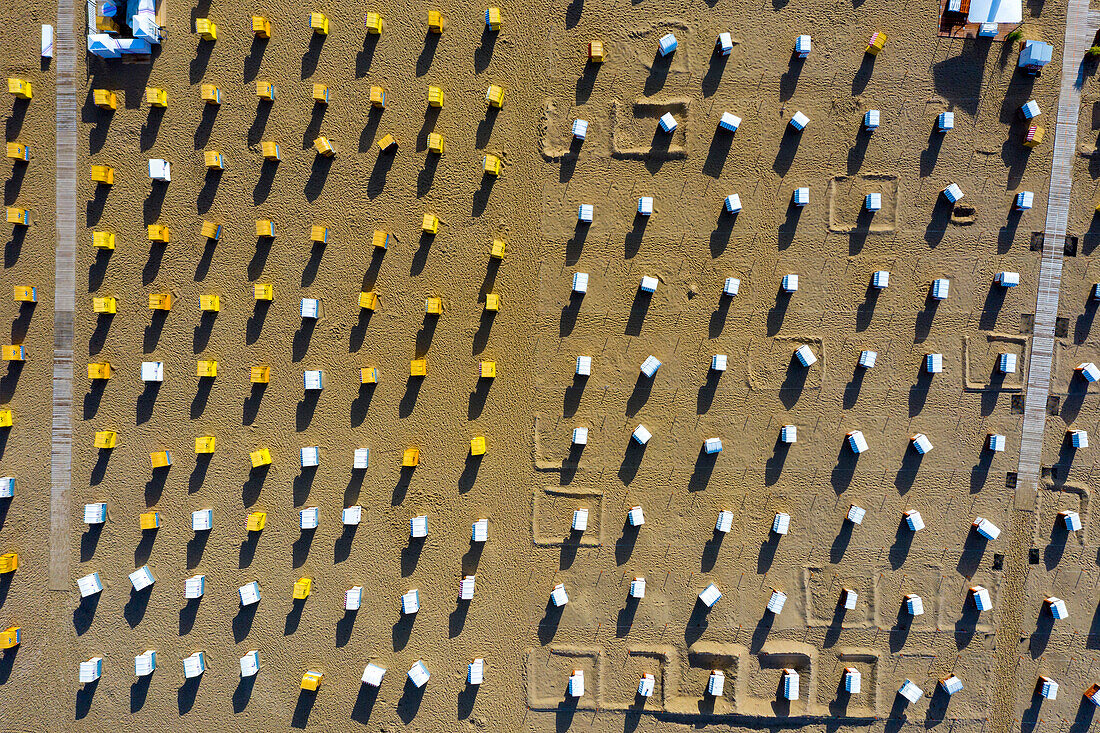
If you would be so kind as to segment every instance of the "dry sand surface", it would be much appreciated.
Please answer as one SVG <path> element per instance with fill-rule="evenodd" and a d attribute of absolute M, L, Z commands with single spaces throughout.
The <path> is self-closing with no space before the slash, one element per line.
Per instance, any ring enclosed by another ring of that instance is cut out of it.
<path fill-rule="evenodd" d="M 1067 424 L 1100 434 L 1100 406 L 1070 370 L 1100 356 L 1088 301 L 1096 190 L 1100 93 L 1085 80 L 1070 226 L 1077 256 L 1067 257 L 1044 457 L 1044 481 L 1035 514 L 1013 518 L 1013 490 L 1040 256 L 1032 235 L 1043 230 L 1066 10 L 1058 2 L 1025 4 L 1025 35 L 1053 43 L 1056 57 L 1037 80 L 1017 74 L 1012 46 L 937 37 L 937 4 L 881 0 L 743 5 L 655 0 L 502 5 L 503 30 L 483 33 L 482 8 L 460 4 L 261 7 L 232 1 L 167 8 L 168 38 L 152 64 L 108 64 L 80 54 L 81 103 L 70 591 L 47 592 L 53 248 L 53 68 L 37 64 L 37 25 L 55 16 L 45 4 L 4 9 L 5 73 L 32 79 L 36 97 L 9 114 L 6 138 L 32 144 L 33 161 L 9 174 L 4 200 L 33 209 L 34 226 L 14 232 L 4 251 L 3 286 L 37 284 L 38 307 L 1 306 L 29 360 L 0 379 L 0 398 L 17 423 L 0 437 L 0 474 L 17 476 L 16 499 L 0 505 L 0 552 L 18 551 L 21 568 L 0 582 L 0 626 L 21 625 L 24 644 L 0 660 L 0 729 L 338 730 L 640 730 L 780 726 L 985 730 L 1085 730 L 1092 716 L 1080 693 L 1096 678 L 1096 520 L 1088 510 L 1094 458 L 1064 449 Z M 1027 153 L 1018 106 L 1037 99 L 1049 141 Z M 100 533 L 85 528 L 82 505 L 107 501 L 110 518 Z M 1052 529 L 1062 508 L 1080 510 L 1086 528 L 1072 537 Z M 1071 617 L 1053 627 L 1040 602 L 1051 593 L 1066 599 Z M 1032 693 L 1039 673 L 1064 685 L 1058 699 L 1038 705 Z M 81 688 L 77 663 L 102 655 L 103 679 Z M 127 575 L 146 562 L 157 579 L 151 590 L 133 594 Z M 81 603 L 75 579 L 98 570 L 105 590 Z M 132 657 L 149 648 L 159 654 L 156 673 L 139 681 Z M 778 697 L 784 667 L 801 671 L 799 700 Z M 94 107 L 92 88 L 116 89 L 121 104 L 112 115 Z M 181 659 L 205 651 L 207 673 L 185 683 Z M 979 616 L 967 594 L 973 584 L 989 588 L 995 608 Z M 86 174 L 91 163 L 115 167 L 115 185 L 97 188 Z M 377 692 L 359 682 L 369 660 L 390 670 Z M 171 184 L 150 184 L 147 159 L 171 161 Z M 208 16 L 220 27 L 216 43 L 198 41 L 192 19 Z M 248 18 L 256 11 L 273 21 L 271 41 L 254 40 Z M 327 38 L 310 34 L 305 13 L 321 9 L 332 21 Z M 170 292 L 176 302 L 165 318 L 147 309 L 147 294 Z M 857 459 L 843 445 L 846 431 L 862 430 L 871 449 Z M 116 376 L 93 385 L 84 369 L 88 362 L 110 361 Z M 997 667 L 996 646 L 1019 644 L 1019 669 Z M 168 90 L 169 108 L 152 111 L 142 98 L 146 85 Z M 1004 530 L 988 544 L 969 528 L 979 514 Z M 164 362 L 160 388 L 140 382 L 141 361 Z M 814 50 L 805 62 L 790 59 L 796 34 L 812 33 Z M 907 677 L 927 693 L 907 708 L 894 693 Z M 92 231 L 115 232 L 118 248 L 106 255 L 91 248 Z M 904 509 L 919 509 L 928 527 L 914 536 L 900 525 Z M 437 7 L 449 21 L 441 37 L 426 35 L 426 12 Z M 241 680 L 238 657 L 259 649 L 259 676 Z M 258 580 L 260 605 L 242 610 L 236 588 Z M 184 578 L 205 574 L 206 596 L 185 602 Z M 213 531 L 192 533 L 190 512 L 213 508 Z M 991 283 L 999 270 L 1020 272 L 1021 286 L 1003 293 Z M 723 699 L 703 694 L 712 669 L 728 675 Z M 386 21 L 382 37 L 367 36 L 362 15 L 376 9 Z M 862 694 L 842 694 L 845 666 L 863 673 Z M 714 132 L 723 110 L 743 118 L 736 136 Z M 657 39 L 670 31 L 680 40 L 673 57 L 656 59 Z M 953 181 L 967 194 L 954 214 L 939 193 Z M 92 296 L 117 297 L 115 317 L 93 315 Z M 695 598 L 711 582 L 725 594 L 708 613 Z M 398 597 L 419 588 L 420 613 L 402 617 Z M 325 370 L 324 391 L 304 393 L 303 371 Z M 420 691 L 404 675 L 420 659 L 432 675 Z M 954 672 L 966 687 L 949 700 L 935 682 Z M 171 243 L 149 246 L 146 224 L 167 224 Z M 585 670 L 585 696 L 566 697 L 569 672 Z M 873 30 L 891 37 L 877 59 L 863 54 Z M 326 675 L 316 695 L 298 690 L 306 669 Z M 410 517 L 429 516 L 427 540 L 409 540 Z M 363 586 L 362 610 L 344 613 L 344 590 Z M 466 685 L 467 663 L 485 658 L 485 683 Z M 473 602 L 456 602 L 459 580 L 477 574 Z M 1035 209 L 1010 216 L 1012 198 L 1033 190 Z M 876 296 L 867 286 L 874 271 L 890 270 L 890 287 Z M 269 448 L 272 466 L 250 472 L 248 452 Z M 1018 355 L 1017 374 L 995 375 L 998 354 Z M 118 431 L 114 451 L 92 449 L 98 430 Z M 859 215 L 864 194 L 883 193 L 882 212 Z M 332 140 L 337 156 L 320 159 L 311 147 L 318 134 Z M 488 85 L 506 89 L 503 109 L 486 112 Z M 300 318 L 301 298 L 322 299 L 320 319 Z M 299 530 L 299 510 L 319 507 L 319 528 Z M 790 535 L 769 534 L 776 511 L 792 515 Z M 481 175 L 486 153 L 504 160 L 499 180 Z M 773 588 L 789 596 L 780 616 L 764 612 Z M 956 130 L 932 133 L 937 113 L 954 110 Z M 209 461 L 195 457 L 195 437 L 217 437 Z M 249 385 L 250 366 L 271 366 L 267 388 Z M 283 161 L 264 164 L 260 141 L 279 142 Z M 195 377 L 196 359 L 218 360 L 215 380 Z M 591 39 L 608 49 L 603 65 L 584 64 Z M 342 508 L 362 504 L 362 524 L 342 528 Z M 634 696 L 642 672 L 657 676 L 652 698 Z M 934 304 L 930 283 L 950 277 L 950 299 Z M 1023 578 L 1022 596 L 1001 597 L 1008 572 Z M 221 107 L 203 105 L 200 84 L 220 86 Z M 902 595 L 920 594 L 926 613 L 907 617 Z M 728 59 L 711 52 L 722 30 L 736 42 Z M 158 510 L 160 530 L 141 533 L 138 514 Z M 255 283 L 274 284 L 269 308 L 252 300 Z M 472 521 L 489 520 L 485 546 L 470 543 Z M 152 472 L 149 453 L 171 450 L 172 467 Z M 277 86 L 275 103 L 256 102 L 257 80 Z M 591 512 L 585 533 L 568 531 L 575 508 Z M 873 136 L 859 131 L 866 109 L 882 111 Z M 318 446 L 319 467 L 300 468 L 300 448 Z M 570 297 L 573 273 L 589 273 L 588 294 Z M 806 370 L 791 359 L 802 343 L 819 359 Z M 257 240 L 254 220 L 273 219 L 277 237 Z M 632 577 L 647 577 L 645 599 L 627 601 Z M 943 374 L 922 372 L 926 353 L 943 354 Z M 199 236 L 204 219 L 224 225 L 217 243 Z M 935 446 L 922 460 L 908 444 L 915 432 Z M 583 145 L 569 140 L 574 118 L 590 121 Z M 370 86 L 386 88 L 386 110 L 370 110 Z M 205 150 L 224 154 L 223 173 L 204 169 Z M 592 377 L 574 378 L 576 356 L 592 356 Z M 654 380 L 638 377 L 647 355 L 663 362 Z M 245 517 L 266 511 L 266 529 L 249 536 Z M 854 611 L 837 610 L 843 587 L 860 594 Z M 735 513 L 730 534 L 713 531 L 719 510 Z M 220 313 L 201 315 L 199 297 L 220 295 Z M 378 311 L 359 310 L 359 291 L 377 291 Z M 370 468 L 352 471 L 354 449 L 370 448 Z M 873 371 L 855 368 L 862 349 L 879 352 Z M 388 251 L 371 248 L 373 229 L 392 232 Z M 644 450 L 629 440 L 639 423 L 654 435 Z M 562 610 L 547 601 L 560 581 L 571 599 Z M 313 105 L 311 84 L 328 84 L 330 104 Z M 868 510 L 861 527 L 843 521 L 852 503 Z M 312 596 L 293 602 L 292 585 L 311 577 Z M 428 109 L 428 85 L 445 90 L 445 107 Z M 656 132 L 665 110 L 680 124 L 673 136 Z M 653 217 L 635 216 L 638 196 L 654 197 Z M 799 109 L 811 119 L 800 135 L 785 126 Z M 418 446 L 421 465 L 402 471 L 402 452 Z M 439 234 L 421 235 L 423 214 L 439 215 Z M 988 433 L 1007 435 L 1004 453 L 985 450 Z M 441 158 L 426 151 L 430 131 L 445 136 Z M 381 155 L 373 142 L 391 132 L 398 152 Z M 577 227 L 577 206 L 594 204 L 593 224 Z M 410 359 L 427 358 L 427 377 L 409 378 Z M 744 202 L 737 218 L 721 212 L 731 192 Z M 442 296 L 445 313 L 426 317 L 424 300 Z M 378 386 L 360 385 L 360 368 L 378 367 Z M 780 279 L 798 273 L 798 292 L 779 295 Z M 627 527 L 627 509 L 642 505 L 646 524 Z M 330 228 L 328 244 L 310 243 L 312 224 Z M 478 379 L 479 361 L 496 361 L 496 379 Z M 741 279 L 736 298 L 720 297 L 727 276 Z M 569 444 L 576 426 L 590 429 L 584 450 Z M 778 442 L 781 426 L 797 425 L 797 444 Z M 644 275 L 660 280 L 652 297 L 637 292 Z M 727 372 L 708 371 L 713 354 L 728 354 Z M 709 436 L 725 447 L 715 458 L 700 451 Z M 488 256 L 496 238 L 508 243 L 502 262 Z M 789 204 L 800 186 L 810 187 L 808 206 Z M 499 314 L 485 312 L 486 294 L 501 295 Z M 469 455 L 475 436 L 486 437 L 486 456 Z"/>

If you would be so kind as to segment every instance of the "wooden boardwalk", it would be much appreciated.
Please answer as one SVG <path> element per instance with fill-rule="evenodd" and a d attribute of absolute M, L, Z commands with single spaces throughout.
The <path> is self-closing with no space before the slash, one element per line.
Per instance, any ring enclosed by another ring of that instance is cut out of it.
<path fill-rule="evenodd" d="M 76 179 L 78 134 L 75 17 L 73 0 L 59 0 L 55 39 L 56 87 L 56 227 L 53 359 L 49 563 L 49 590 L 71 591 L 70 564 L 70 506 L 71 496 L 73 380 L 73 319 L 75 304 L 75 256 L 77 224 Z"/>
<path fill-rule="evenodd" d="M 1084 53 L 1091 44 L 1095 28 L 1090 17 L 1088 0 L 1069 0 L 1054 145 L 1045 230 L 1023 420 L 1015 502 L 1017 509 L 1030 509 L 1034 507 L 1041 467 L 1043 438 L 1050 381 L 1063 254 L 1071 193 L 1072 169 L 1076 145 Z"/>

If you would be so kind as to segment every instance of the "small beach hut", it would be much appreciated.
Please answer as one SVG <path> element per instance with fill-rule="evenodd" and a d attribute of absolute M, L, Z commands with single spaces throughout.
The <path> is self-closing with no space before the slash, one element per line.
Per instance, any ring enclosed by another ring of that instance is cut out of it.
<path fill-rule="evenodd" d="M 205 590 L 205 574 L 199 574 L 185 579 L 184 588 L 184 597 L 189 600 L 201 598 L 204 594 Z"/>
<path fill-rule="evenodd" d="M 358 611 L 361 606 L 363 586 L 354 586 L 346 591 L 345 592 L 345 611 Z"/>
<path fill-rule="evenodd" d="M 995 524 L 989 520 L 978 515 L 972 522 L 972 526 L 984 539 L 992 541 L 998 538 L 1001 531 Z"/>
<path fill-rule="evenodd" d="M 135 675 L 141 677 L 150 675 L 156 668 L 156 650 L 147 650 L 144 652 L 135 656 L 134 663 Z"/>
<path fill-rule="evenodd" d="M 242 586 L 238 590 L 241 605 L 246 606 L 253 605 L 259 602 L 261 597 L 259 584 L 257 580 Z"/>
<path fill-rule="evenodd" d="M 412 589 L 402 595 L 400 600 L 401 612 L 406 615 L 415 614 L 419 611 L 420 607 L 419 593 L 418 589 Z"/>
<path fill-rule="evenodd" d="M 917 453 L 923 455 L 929 452 L 933 447 L 930 441 L 926 435 L 922 433 L 918 433 L 911 436 L 910 441 Z"/>
<path fill-rule="evenodd" d="M 584 680 L 584 670 L 573 670 L 568 679 L 567 691 L 569 696 L 576 698 L 581 698 L 584 694 L 585 689 Z"/>
<path fill-rule="evenodd" d="M 983 612 L 992 608 L 991 596 L 987 588 L 977 585 L 969 588 L 970 593 L 976 608 L 979 612 Z"/>
<path fill-rule="evenodd" d="M 1063 510 L 1059 512 L 1059 516 L 1063 523 L 1066 530 L 1070 532 L 1076 532 L 1082 528 L 1082 521 L 1078 512 L 1070 510 Z"/>
<path fill-rule="evenodd" d="M 483 658 L 476 658 L 468 664 L 467 685 L 476 686 L 482 684 L 484 680 L 484 665 L 485 663 Z"/>
<path fill-rule="evenodd" d="M 962 691 L 963 687 L 962 681 L 956 676 L 953 674 L 940 680 L 939 684 L 944 691 L 949 697 L 952 696 L 958 692 Z"/>
<path fill-rule="evenodd" d="M 869 446 L 862 432 L 858 430 L 854 430 L 846 433 L 846 439 L 850 449 L 857 455 L 868 450 Z"/>
<path fill-rule="evenodd" d="M 909 509 L 902 513 L 904 520 L 909 530 L 915 532 L 922 530 L 926 526 L 919 511 L 915 509 Z"/>
<path fill-rule="evenodd" d="M 923 696 L 923 690 L 910 680 L 906 679 L 898 690 L 899 695 L 911 704 L 917 703 Z"/>
<path fill-rule="evenodd" d="M 774 615 L 778 616 L 782 611 L 787 599 L 787 594 L 774 588 L 766 606 L 766 610 Z"/>
<path fill-rule="evenodd" d="M 314 530 L 318 527 L 319 519 L 319 507 L 307 507 L 300 510 L 300 529 L 304 531 Z"/>
<path fill-rule="evenodd" d="M 906 594 L 904 597 L 904 602 L 907 613 L 914 617 L 919 616 L 924 614 L 924 609 L 923 600 L 918 594 Z"/>
<path fill-rule="evenodd" d="M 713 697 L 722 697 L 724 693 L 725 677 L 724 673 L 719 670 L 712 670 L 708 679 L 707 694 Z"/>
<path fill-rule="evenodd" d="M 991 451 L 996 452 L 1003 452 L 1006 447 L 1006 436 L 999 434 L 991 434 L 988 435 L 988 446 Z"/>
<path fill-rule="evenodd" d="M 77 583 L 81 598 L 85 598 L 101 592 L 104 589 L 98 572 L 94 572 L 77 579 Z"/>
<path fill-rule="evenodd" d="M 206 668 L 205 654 L 202 652 L 196 652 L 183 660 L 184 672 L 184 677 L 190 679 L 202 675 Z"/>
<path fill-rule="evenodd" d="M 239 659 L 240 667 L 240 673 L 241 677 L 250 677 L 256 675 L 259 670 L 259 654 L 258 650 L 251 650 Z"/>
<path fill-rule="evenodd" d="M 842 607 L 846 610 L 854 610 L 858 601 L 858 592 L 849 588 L 844 588 L 841 595 L 842 599 Z"/>
<path fill-rule="evenodd" d="M 629 525 L 635 527 L 639 527 L 645 524 L 643 509 L 640 505 L 637 505 L 629 508 L 627 517 Z"/>
<path fill-rule="evenodd" d="M 803 344 L 798 347 L 794 352 L 794 355 L 798 362 L 804 367 L 808 367 L 816 363 L 817 359 L 809 345 Z"/>
<path fill-rule="evenodd" d="M 737 278 L 727 277 L 724 282 L 722 294 L 725 296 L 732 298 L 738 294 L 741 281 Z"/>
<path fill-rule="evenodd" d="M 153 585 L 155 581 L 155 579 L 148 565 L 144 565 L 128 575 L 134 590 L 139 592 Z"/>
<path fill-rule="evenodd" d="M 793 444 L 797 442 L 797 426 L 793 425 L 786 425 L 781 428 L 780 435 L 780 442 L 787 444 Z"/>
<path fill-rule="evenodd" d="M 717 601 L 723 596 L 717 587 L 717 586 L 712 583 L 707 586 L 699 593 L 698 598 L 703 604 L 709 608 L 712 608 Z"/>
<path fill-rule="evenodd" d="M 629 587 L 629 595 L 631 598 L 638 599 L 644 598 L 646 589 L 646 581 L 644 577 L 640 576 L 636 576 L 632 580 Z"/>
<path fill-rule="evenodd" d="M 861 674 L 857 669 L 850 667 L 846 667 L 844 677 L 844 689 L 847 694 L 861 694 Z"/>
<path fill-rule="evenodd" d="M 659 39 L 658 46 L 659 53 L 662 57 L 674 52 L 678 46 L 678 41 L 675 35 L 671 33 L 667 33 Z"/>
<path fill-rule="evenodd" d="M 410 537 L 414 539 L 419 539 L 426 538 L 428 534 L 428 515 L 419 515 L 410 519 Z"/>
<path fill-rule="evenodd" d="M 473 599 L 476 585 L 476 575 L 468 575 L 461 578 L 459 588 L 458 599 L 464 601 L 470 601 Z"/>
<path fill-rule="evenodd" d="M 878 354 L 874 351 L 868 350 L 862 350 L 858 362 L 858 366 L 862 368 L 869 369 L 873 368 L 876 363 Z"/>
<path fill-rule="evenodd" d="M 559 583 L 553 587 L 551 594 L 551 601 L 554 606 L 559 608 L 567 604 L 569 600 L 564 584 Z"/>
<path fill-rule="evenodd" d="M 102 674 L 103 664 L 103 657 L 94 657 L 80 663 L 79 668 L 79 675 L 78 679 L 81 684 L 86 684 L 94 682 L 100 678 Z"/>
<path fill-rule="evenodd" d="M 363 683 L 375 688 L 379 687 L 387 670 L 380 666 L 373 663 L 368 663 L 364 669 L 361 679 Z"/>
<path fill-rule="evenodd" d="M 706 454 L 713 455 L 720 453 L 722 450 L 722 443 L 720 438 L 716 437 L 706 438 L 703 448 Z"/>
<path fill-rule="evenodd" d="M 1045 676 L 1038 677 L 1038 693 L 1043 699 L 1052 700 L 1057 699 L 1057 695 L 1059 684 L 1050 678 Z"/>
<path fill-rule="evenodd" d="M 1073 447 L 1077 449 L 1086 448 L 1088 447 L 1088 436 L 1087 431 L 1078 429 L 1067 430 L 1067 434 Z"/>
<path fill-rule="evenodd" d="M 646 698 L 651 697 L 655 688 L 655 678 L 653 674 L 647 672 L 641 675 L 637 689 L 637 695 Z"/>
<path fill-rule="evenodd" d="M 732 524 L 734 517 L 733 512 L 726 510 L 721 510 L 718 515 L 715 527 L 715 532 L 725 534 L 730 532 L 732 528 Z"/>
<path fill-rule="evenodd" d="M 798 672 L 792 668 L 786 668 L 783 670 L 782 687 L 782 694 L 783 698 L 790 701 L 794 701 L 799 699 L 799 686 L 800 678 Z"/>
<path fill-rule="evenodd" d="M 789 533 L 791 519 L 790 515 L 784 512 L 780 512 L 775 514 L 771 528 L 771 531 L 778 536 L 783 536 Z"/>
<path fill-rule="evenodd" d="M 648 378 L 652 378 L 663 364 L 654 356 L 649 354 L 640 366 L 640 371 Z"/>
<path fill-rule="evenodd" d="M 586 508 L 579 508 L 574 510 L 571 525 L 571 530 L 575 532 L 583 532 L 587 529 L 589 514 L 589 510 Z"/>
<path fill-rule="evenodd" d="M 488 520 L 484 518 L 481 518 L 472 523 L 471 542 L 478 543 L 483 543 L 487 541 L 488 529 Z"/>

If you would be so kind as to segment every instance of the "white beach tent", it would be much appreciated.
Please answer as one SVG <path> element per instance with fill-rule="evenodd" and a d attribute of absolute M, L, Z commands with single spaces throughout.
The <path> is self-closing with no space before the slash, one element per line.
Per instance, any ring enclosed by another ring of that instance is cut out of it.
<path fill-rule="evenodd" d="M 582 697 L 585 691 L 584 674 L 584 670 L 573 670 L 568 680 L 568 684 L 567 688 L 569 696 L 576 698 Z"/>
<path fill-rule="evenodd" d="M 911 704 L 915 703 L 923 697 L 923 690 L 910 680 L 906 679 L 898 690 L 898 694 L 905 699 Z"/>
<path fill-rule="evenodd" d="M 790 515 L 784 512 L 780 512 L 774 516 L 771 531 L 777 535 L 782 536 L 788 534 L 790 526 L 791 519 Z"/>
<path fill-rule="evenodd" d="M 975 605 L 976 609 L 980 612 L 986 611 L 992 609 L 992 603 L 988 589 L 977 584 L 969 589 Z"/>
<path fill-rule="evenodd" d="M 639 696 L 648 698 L 653 694 L 655 687 L 655 678 L 653 674 L 647 672 L 642 674 L 637 689 L 637 695 Z"/>
<path fill-rule="evenodd" d="M 240 671 L 241 677 L 248 677 L 255 676 L 259 670 L 259 654 L 258 650 L 251 650 L 239 659 L 240 667 Z"/>
<path fill-rule="evenodd" d="M 783 674 L 783 697 L 791 702 L 799 699 L 799 686 L 800 676 L 796 670 L 792 668 L 785 668 Z"/>
<path fill-rule="evenodd" d="M 709 608 L 713 607 L 716 602 L 720 599 L 722 595 L 718 588 L 712 583 L 711 583 L 699 593 L 698 599 Z"/>
<path fill-rule="evenodd" d="M 147 650 L 142 653 L 135 656 L 134 664 L 136 676 L 141 677 L 151 674 L 156 668 L 156 650 Z"/>
<path fill-rule="evenodd" d="M 387 670 L 380 666 L 373 663 L 368 663 L 364 669 L 361 679 L 363 683 L 375 688 L 379 687 Z"/>
<path fill-rule="evenodd" d="M 85 598 L 95 594 L 99 593 L 104 589 L 98 572 L 94 572 L 77 579 L 78 589 L 82 598 Z"/>
<path fill-rule="evenodd" d="M 725 677 L 724 673 L 719 670 L 712 670 L 708 679 L 707 694 L 714 697 L 722 697 L 724 693 Z"/>
<path fill-rule="evenodd" d="M 640 599 L 645 597 L 646 582 L 645 577 L 637 576 L 633 578 L 629 587 L 629 595 L 631 598 Z"/>
<path fill-rule="evenodd" d="M 849 694 L 861 694 L 861 674 L 857 669 L 850 667 L 845 668 L 844 685 L 845 691 Z"/>
<path fill-rule="evenodd" d="M 183 660 L 184 672 L 184 677 L 190 679 L 202 675 L 206 668 L 206 662 L 204 652 L 196 652 Z"/>
<path fill-rule="evenodd" d="M 204 595 L 205 591 L 205 574 L 199 574 L 185 579 L 184 590 L 184 597 L 189 600 L 198 599 Z"/>
<path fill-rule="evenodd" d="M 246 606 L 255 604 L 259 602 L 261 597 L 259 584 L 256 580 L 252 582 L 242 586 L 238 589 L 241 605 Z"/>
<path fill-rule="evenodd" d="M 484 680 L 484 658 L 476 658 L 468 664 L 467 684 L 474 686 L 482 684 Z"/>
<path fill-rule="evenodd" d="M 99 503 L 84 504 L 84 522 L 89 525 L 105 523 L 107 516 L 107 507 L 106 503 L 101 502 Z"/>
<path fill-rule="evenodd" d="M 408 677 L 417 688 L 422 688 L 430 678 L 430 674 L 426 666 L 422 660 L 418 660 L 408 671 Z"/>
<path fill-rule="evenodd" d="M 551 597 L 551 601 L 555 607 L 562 607 L 568 603 L 568 595 L 563 583 L 559 583 L 552 588 Z"/>
<path fill-rule="evenodd" d="M 977 516 L 972 523 L 973 528 L 984 538 L 988 540 L 995 540 L 999 537 L 1000 529 L 991 521 L 983 517 Z"/>
<path fill-rule="evenodd" d="M 155 579 L 147 564 L 130 573 L 129 578 L 135 591 L 141 591 L 154 584 Z"/>
<path fill-rule="evenodd" d="M 79 682 L 82 684 L 87 684 L 97 680 L 102 676 L 103 661 L 103 657 L 95 657 L 79 663 Z"/>

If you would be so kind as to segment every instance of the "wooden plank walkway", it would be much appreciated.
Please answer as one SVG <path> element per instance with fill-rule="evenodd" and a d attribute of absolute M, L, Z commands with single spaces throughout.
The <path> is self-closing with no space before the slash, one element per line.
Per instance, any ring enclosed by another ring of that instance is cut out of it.
<path fill-rule="evenodd" d="M 1071 193 L 1072 169 L 1076 145 L 1084 53 L 1091 44 L 1095 28 L 1090 17 L 1088 0 L 1069 0 L 1054 145 L 1045 230 L 1023 420 L 1015 504 L 1018 509 L 1033 509 L 1041 469 L 1043 437 L 1049 391 L 1062 262 Z"/>
<path fill-rule="evenodd" d="M 73 357 L 75 293 L 76 282 L 75 273 L 77 220 L 76 179 L 78 133 L 77 79 L 76 75 L 77 53 L 75 26 L 74 0 L 59 0 L 55 39 L 56 87 L 56 227 L 52 404 L 49 589 L 55 591 L 71 590 L 70 563 L 70 507 L 72 456 Z"/>

